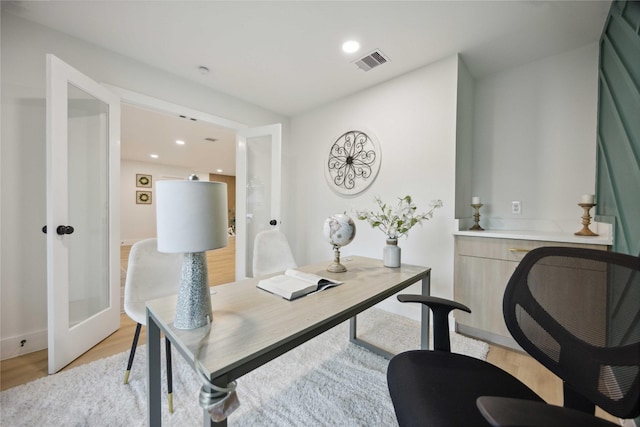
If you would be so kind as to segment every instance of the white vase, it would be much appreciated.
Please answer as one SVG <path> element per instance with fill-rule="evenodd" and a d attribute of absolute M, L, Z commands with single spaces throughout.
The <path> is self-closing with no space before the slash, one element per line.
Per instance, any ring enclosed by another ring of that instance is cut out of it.
<path fill-rule="evenodd" d="M 397 244 L 397 239 L 386 239 L 386 245 L 383 249 L 383 265 L 387 267 L 400 267 L 401 263 L 401 248 Z"/>

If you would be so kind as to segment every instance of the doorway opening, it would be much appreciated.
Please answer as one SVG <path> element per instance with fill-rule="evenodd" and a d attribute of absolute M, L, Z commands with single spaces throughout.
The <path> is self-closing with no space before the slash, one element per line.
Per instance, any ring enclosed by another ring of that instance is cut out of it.
<path fill-rule="evenodd" d="M 120 232 L 121 311 L 123 307 L 124 286 L 130 248 L 137 241 L 156 236 L 156 226 L 154 192 L 156 183 L 161 180 L 172 179 L 185 179 L 194 172 L 202 180 L 226 182 L 228 188 L 229 226 L 229 243 L 227 247 L 207 252 L 210 287 L 235 281 L 236 248 L 235 239 L 235 207 L 236 129 L 243 127 L 237 123 L 233 129 L 216 123 L 216 118 L 175 105 L 164 103 L 134 94 L 124 94 L 118 89 L 121 99 L 120 216 Z M 144 200 L 140 201 L 140 195 L 145 195 Z"/>

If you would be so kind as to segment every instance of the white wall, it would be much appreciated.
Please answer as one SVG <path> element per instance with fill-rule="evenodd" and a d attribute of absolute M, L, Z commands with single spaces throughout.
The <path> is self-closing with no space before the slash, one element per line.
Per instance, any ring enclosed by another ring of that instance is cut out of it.
<path fill-rule="evenodd" d="M 598 53 L 598 44 L 592 44 L 584 47 L 491 75 L 476 81 L 473 160 L 473 194 L 482 197 L 484 205 L 481 212 L 484 218 L 491 218 L 495 227 L 518 227 L 512 222 L 526 222 L 525 228 L 533 226 L 534 221 L 543 220 L 542 226 L 576 231 L 580 229 L 582 210 L 577 204 L 582 194 L 595 193 Z M 522 214 L 518 216 L 511 214 L 511 200 L 522 200 Z"/>
<path fill-rule="evenodd" d="M 126 160 L 121 160 L 120 171 L 120 207 L 121 211 L 120 224 L 120 239 L 122 244 L 130 245 L 139 240 L 156 237 L 156 204 L 155 198 L 157 181 L 171 179 L 185 179 L 194 172 L 201 181 L 209 181 L 209 172 L 198 172 L 190 169 L 167 165 Z M 152 188 L 147 188 L 136 187 L 136 174 L 146 174 L 152 176 Z M 136 204 L 136 191 L 152 191 L 152 204 Z"/>
<path fill-rule="evenodd" d="M 412 230 L 408 239 L 401 240 L 403 261 L 432 267 L 432 294 L 451 298 L 453 294 L 453 232 L 456 218 L 471 217 L 470 195 L 480 195 L 485 203 L 482 219 L 497 226 L 530 228 L 535 227 L 573 231 L 583 212 L 576 205 L 581 194 L 594 192 L 598 45 L 588 46 L 472 81 L 462 62 L 456 67 L 456 58 L 450 58 L 291 119 L 291 145 L 284 148 L 290 157 L 285 159 L 291 179 L 286 181 L 291 197 L 285 200 L 285 210 L 295 212 L 296 224 L 285 227 L 298 260 L 303 263 L 331 259 L 330 246 L 323 241 L 321 232 L 323 220 L 332 213 L 371 206 L 375 194 L 387 200 L 410 193 L 421 207 L 434 198 L 443 198 L 444 208 L 436 212 L 434 220 Z M 373 130 L 382 144 L 382 165 L 378 178 L 370 188 L 356 197 L 343 197 L 330 190 L 324 180 L 323 169 L 330 143 L 342 132 L 360 125 Z M 341 252 L 346 255 L 354 254 L 380 258 L 385 236 L 357 220 L 357 238 Z M 417 319 L 419 311 L 388 301 L 383 307 Z M 510 213 L 510 200 L 523 201 L 523 214 L 515 219 Z M 471 171 L 454 171 L 456 164 Z"/>
<path fill-rule="evenodd" d="M 455 179 L 456 113 L 458 58 L 454 56 L 352 96 L 291 119 L 291 144 L 285 147 L 292 157 L 286 160 L 296 179 L 287 181 L 289 188 L 285 193 L 284 209 L 295 212 L 296 223 L 294 228 L 285 227 L 298 263 L 318 262 L 332 259 L 332 248 L 322 237 L 323 222 L 328 216 L 357 208 L 374 208 L 374 196 L 378 195 L 386 201 L 394 202 L 396 198 L 411 195 L 419 208 L 426 207 L 432 199 L 443 199 L 444 207 L 436 211 L 434 219 L 411 230 L 408 239 L 400 239 L 403 262 L 432 267 L 432 293 L 452 298 Z M 381 166 L 377 179 L 367 190 L 354 197 L 341 196 L 328 187 L 324 175 L 324 170 L 330 146 L 342 132 L 361 127 L 371 130 L 380 142 L 382 154 Z M 342 249 L 343 259 L 353 254 L 381 259 L 386 237 L 380 231 L 371 229 L 366 222 L 356 220 L 357 236 L 353 242 Z M 418 308 L 392 301 L 384 304 L 387 309 L 418 317 Z"/>
<path fill-rule="evenodd" d="M 21 19 L 3 11 L 1 26 L 1 68 L 2 114 L 1 179 L 1 219 L 2 239 L 0 253 L 2 269 L 0 273 L 1 318 L 0 341 L 3 358 L 46 347 L 47 310 L 46 299 L 46 267 L 45 235 L 40 231 L 45 222 L 45 53 L 52 53 L 97 81 L 140 93 L 251 126 L 255 126 L 281 122 L 286 139 L 288 124 L 287 118 L 125 57 Z M 22 348 L 18 345 L 21 339 L 27 339 L 26 346 Z"/>

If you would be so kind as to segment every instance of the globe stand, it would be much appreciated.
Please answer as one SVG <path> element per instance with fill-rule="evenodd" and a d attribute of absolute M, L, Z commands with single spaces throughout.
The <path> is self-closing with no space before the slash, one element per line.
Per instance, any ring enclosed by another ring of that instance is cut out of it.
<path fill-rule="evenodd" d="M 327 271 L 335 273 L 347 272 L 347 268 L 343 265 L 340 262 L 340 245 L 333 244 L 334 252 L 334 258 L 333 263 L 328 266 Z"/>

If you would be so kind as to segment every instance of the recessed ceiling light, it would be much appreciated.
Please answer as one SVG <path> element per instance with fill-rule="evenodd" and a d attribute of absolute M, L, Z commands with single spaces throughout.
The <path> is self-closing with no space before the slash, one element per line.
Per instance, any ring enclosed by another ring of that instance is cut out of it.
<path fill-rule="evenodd" d="M 217 173 L 221 173 L 224 171 L 221 169 L 217 169 L 217 171 L 216 169 Z"/>
<path fill-rule="evenodd" d="M 177 145 L 185 145 L 185 141 L 181 140 L 177 140 L 175 141 Z"/>
<path fill-rule="evenodd" d="M 159 155 L 157 154 L 150 154 L 150 157 L 154 159 L 160 158 L 159 157 Z"/>
<path fill-rule="evenodd" d="M 360 43 L 354 40 L 350 40 L 345 42 L 344 42 L 342 46 L 342 50 L 346 53 L 352 53 L 357 52 L 360 48 Z"/>

